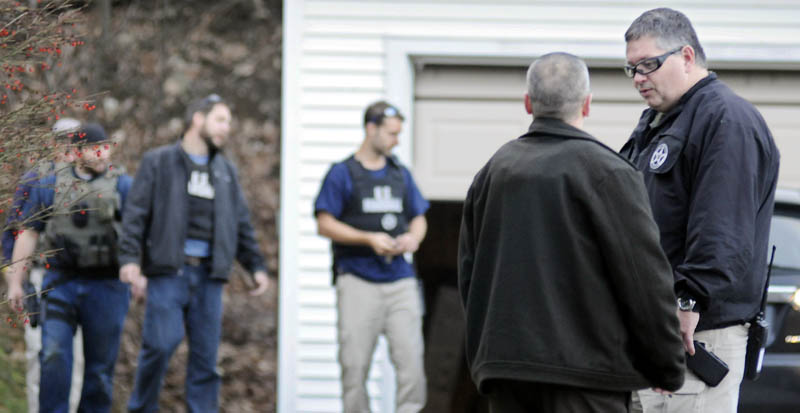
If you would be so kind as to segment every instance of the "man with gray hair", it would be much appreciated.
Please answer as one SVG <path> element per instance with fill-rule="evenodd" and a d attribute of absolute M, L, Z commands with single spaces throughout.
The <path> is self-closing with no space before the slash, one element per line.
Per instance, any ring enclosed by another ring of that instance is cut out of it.
<path fill-rule="evenodd" d="M 672 395 L 649 391 L 638 392 L 645 412 L 735 412 L 744 368 L 748 333 L 746 325 L 757 313 L 766 280 L 768 241 L 779 163 L 779 154 L 767 125 L 753 105 L 738 96 L 707 69 L 705 54 L 689 20 L 683 13 L 667 8 L 646 11 L 633 22 L 625 34 L 627 63 L 625 71 L 649 107 L 642 115 L 622 153 L 642 171 L 654 217 L 660 229 L 661 244 L 671 264 L 682 338 L 686 352 L 693 356 L 697 350 L 695 340 L 728 364 L 729 372 L 717 386 L 708 385 L 690 370 L 687 374 L 684 386 Z"/>
<path fill-rule="evenodd" d="M 476 175 L 465 200 L 459 241 L 458 284 L 466 316 L 466 352 L 473 378 L 481 392 L 488 395 L 491 412 L 628 412 L 631 391 L 651 386 L 674 391 L 682 385 L 684 359 L 675 313 L 670 266 L 658 242 L 658 230 L 652 217 L 641 176 L 631 164 L 581 129 L 591 103 L 587 66 L 577 57 L 564 53 L 550 53 L 538 59 L 529 67 L 525 109 L 534 119 L 527 133 L 501 147 Z"/>

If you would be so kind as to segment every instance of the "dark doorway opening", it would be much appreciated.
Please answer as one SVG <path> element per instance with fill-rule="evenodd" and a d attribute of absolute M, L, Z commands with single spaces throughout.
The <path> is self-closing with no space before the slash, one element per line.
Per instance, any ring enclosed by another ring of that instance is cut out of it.
<path fill-rule="evenodd" d="M 457 270 L 458 238 L 462 213 L 463 201 L 432 201 L 430 210 L 426 213 L 428 232 L 415 257 L 418 273 L 422 279 L 426 312 L 423 322 L 423 328 L 425 340 L 425 366 L 428 383 L 428 401 L 423 413 L 488 413 L 488 406 L 485 399 L 479 395 L 470 377 L 464 354 L 464 317 L 458 292 L 457 279 Z"/>

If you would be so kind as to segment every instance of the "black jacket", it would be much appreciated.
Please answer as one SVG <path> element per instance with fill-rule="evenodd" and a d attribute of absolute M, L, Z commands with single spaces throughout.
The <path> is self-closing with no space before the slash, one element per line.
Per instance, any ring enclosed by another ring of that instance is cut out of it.
<path fill-rule="evenodd" d="M 144 155 L 127 198 L 120 244 L 120 265 L 134 263 L 141 264 L 143 273 L 149 276 L 169 275 L 176 274 L 183 266 L 185 257 L 183 252 L 188 224 L 188 196 L 187 191 L 188 173 L 182 156 L 180 142 L 151 150 Z M 265 270 L 263 259 L 254 236 L 254 231 L 249 219 L 249 212 L 237 176 L 236 168 L 219 152 L 211 158 L 210 165 L 215 194 L 214 203 L 214 234 L 212 244 L 211 278 L 227 280 L 234 257 L 249 271 Z"/>
<path fill-rule="evenodd" d="M 508 379 L 559 384 L 612 391 L 625 391 L 654 386 L 674 391 L 682 385 L 684 374 L 684 353 L 679 333 L 670 267 L 658 243 L 658 230 L 652 218 L 641 176 L 629 162 L 585 133 L 556 119 L 536 118 L 527 134 L 502 146 L 476 176 L 465 200 L 459 245 L 459 287 L 467 318 L 466 351 L 474 380 L 483 392 L 490 391 L 490 379 Z"/>
<path fill-rule="evenodd" d="M 779 154 L 767 125 L 755 107 L 734 93 L 712 73 L 688 91 L 673 109 L 666 113 L 658 126 L 650 127 L 656 113 L 653 109 L 646 110 L 622 151 L 643 173 L 654 216 L 660 228 L 661 242 L 673 268 L 676 295 L 697 299 L 700 311 L 699 331 L 745 323 L 752 318 L 758 310 L 765 282 L 769 232 L 779 165 Z"/>

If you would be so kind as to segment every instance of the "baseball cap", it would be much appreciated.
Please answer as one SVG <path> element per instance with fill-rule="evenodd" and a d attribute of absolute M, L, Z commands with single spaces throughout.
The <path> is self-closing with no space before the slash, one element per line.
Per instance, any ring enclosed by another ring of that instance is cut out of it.
<path fill-rule="evenodd" d="M 107 140 L 106 132 L 102 126 L 96 123 L 90 123 L 83 126 L 77 133 L 73 134 L 72 139 L 72 144 L 80 144 L 100 142 Z"/>
<path fill-rule="evenodd" d="M 81 124 L 81 122 L 76 119 L 72 118 L 61 118 L 53 124 L 52 128 L 52 132 L 58 135 L 62 135 L 71 132 L 77 131 Z"/>

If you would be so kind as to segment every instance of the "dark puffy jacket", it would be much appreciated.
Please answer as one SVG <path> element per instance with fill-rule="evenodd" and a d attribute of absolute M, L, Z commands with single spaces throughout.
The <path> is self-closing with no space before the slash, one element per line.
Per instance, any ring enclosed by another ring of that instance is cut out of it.
<path fill-rule="evenodd" d="M 466 351 L 473 378 L 484 393 L 492 379 L 508 379 L 559 384 L 612 391 L 627 391 L 653 386 L 675 391 L 684 380 L 684 352 L 680 338 L 670 266 L 658 243 L 658 229 L 652 217 L 641 176 L 629 162 L 585 133 L 556 119 L 536 118 L 527 134 L 502 146 L 476 176 L 465 200 L 459 243 L 459 287 L 467 318 Z"/>
<path fill-rule="evenodd" d="M 175 274 L 182 268 L 185 259 L 183 251 L 188 225 L 188 201 L 187 186 L 188 174 L 182 156 L 180 142 L 151 150 L 144 155 L 127 198 L 120 244 L 120 265 L 135 263 L 142 265 L 142 272 L 148 276 L 170 275 Z M 214 234 L 212 244 L 212 265 L 210 277 L 226 281 L 235 257 L 249 271 L 266 270 L 250 222 L 248 208 L 238 181 L 236 168 L 219 152 L 211 158 L 210 165 L 215 192 L 214 205 Z"/>
<path fill-rule="evenodd" d="M 660 228 L 661 243 L 673 268 L 676 294 L 696 299 L 700 309 L 699 331 L 746 323 L 758 312 L 766 275 L 769 232 L 779 165 L 779 153 L 768 127 L 754 106 L 738 96 L 712 73 L 688 91 L 673 109 L 666 113 L 657 128 L 650 125 L 657 113 L 651 109 L 646 110 L 622 151 L 643 173 L 654 217 Z"/>

